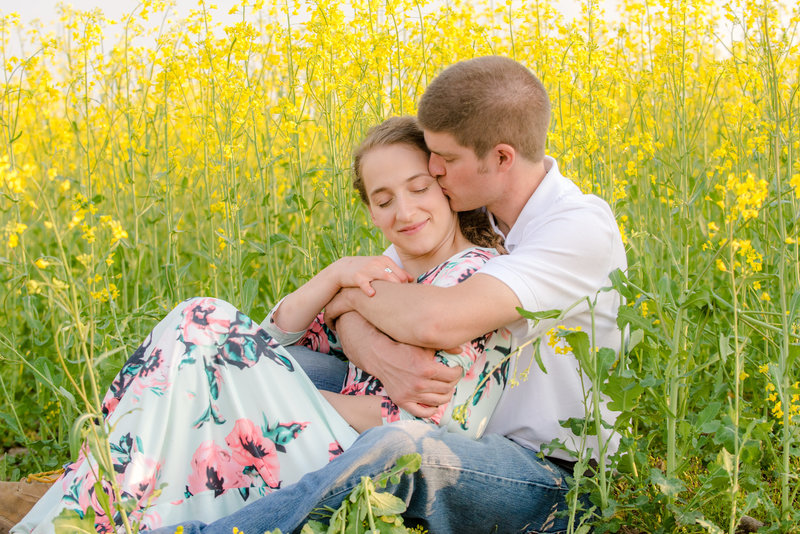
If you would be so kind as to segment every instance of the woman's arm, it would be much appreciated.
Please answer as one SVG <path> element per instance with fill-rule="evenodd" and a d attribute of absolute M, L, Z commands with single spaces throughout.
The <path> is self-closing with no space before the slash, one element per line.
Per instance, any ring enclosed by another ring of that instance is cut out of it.
<path fill-rule="evenodd" d="M 364 432 L 368 429 L 382 424 L 381 411 L 381 404 L 386 397 L 378 395 L 346 395 L 325 391 L 319 391 L 351 426 L 360 433 Z"/>
<path fill-rule="evenodd" d="M 284 299 L 272 314 L 272 319 L 278 328 L 287 332 L 305 331 L 318 314 L 342 287 L 358 287 L 368 296 L 372 296 L 375 292 L 371 285 L 372 280 L 380 280 L 403 283 L 413 281 L 410 275 L 385 256 L 375 257 L 348 257 L 342 258 L 324 268 L 314 277 Z"/>

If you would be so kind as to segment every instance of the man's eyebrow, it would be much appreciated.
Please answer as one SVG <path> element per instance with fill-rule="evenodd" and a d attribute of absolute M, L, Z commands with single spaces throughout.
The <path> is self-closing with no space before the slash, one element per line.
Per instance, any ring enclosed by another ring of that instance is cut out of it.
<path fill-rule="evenodd" d="M 425 172 L 421 172 L 413 175 L 405 179 L 404 183 L 410 182 L 417 178 L 422 177 L 428 177 L 433 178 L 429 173 Z M 385 187 L 379 187 L 369 192 L 368 196 L 372 196 L 372 195 L 386 191 L 389 188 Z"/>

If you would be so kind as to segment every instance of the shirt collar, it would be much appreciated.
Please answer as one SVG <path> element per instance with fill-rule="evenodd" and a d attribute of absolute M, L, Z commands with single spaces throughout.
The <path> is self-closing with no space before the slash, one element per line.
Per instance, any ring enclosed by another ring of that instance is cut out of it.
<path fill-rule="evenodd" d="M 493 215 L 489 217 L 493 230 L 497 233 L 504 236 L 506 249 L 510 252 L 517 246 L 522 238 L 524 229 L 527 224 L 546 211 L 548 206 L 552 205 L 559 192 L 559 183 L 562 177 L 555 159 L 549 156 L 544 156 L 544 165 L 546 174 L 525 205 L 507 235 L 503 234 L 497 225 Z"/>

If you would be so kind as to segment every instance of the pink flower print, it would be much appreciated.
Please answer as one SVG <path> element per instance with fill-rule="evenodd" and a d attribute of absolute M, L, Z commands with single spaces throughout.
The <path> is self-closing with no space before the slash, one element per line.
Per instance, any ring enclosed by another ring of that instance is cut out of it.
<path fill-rule="evenodd" d="M 382 419 L 384 423 L 390 423 L 398 421 L 400 418 L 399 408 L 390 398 L 386 397 L 381 403 L 381 409 Z"/>
<path fill-rule="evenodd" d="M 331 461 L 338 456 L 344 452 L 343 448 L 338 441 L 334 441 L 329 444 L 329 461 Z"/>
<path fill-rule="evenodd" d="M 114 532 L 114 526 L 97 498 L 96 485 L 97 480 L 93 472 L 89 471 L 80 479 L 73 482 L 73 486 L 77 484 L 78 490 L 78 508 L 84 513 L 90 509 L 95 512 L 95 528 L 98 533 Z M 108 495 L 113 497 L 113 489 L 110 481 L 106 480 L 101 480 L 102 491 Z M 112 499 L 109 504 L 112 517 L 117 513 Z"/>
<path fill-rule="evenodd" d="M 321 312 L 311 324 L 307 331 L 297 344 L 305 346 L 317 352 L 329 354 L 331 351 L 328 335 L 323 326 L 324 324 L 323 314 Z"/>
<path fill-rule="evenodd" d="M 362 395 L 362 396 L 367 394 L 366 389 L 369 384 L 366 382 L 356 382 L 354 383 L 350 383 L 341 390 L 341 394 L 350 395 Z"/>
<path fill-rule="evenodd" d="M 213 490 L 217 497 L 230 488 L 250 487 L 250 478 L 243 474 L 242 466 L 235 462 L 228 451 L 210 440 L 201 444 L 193 455 L 191 462 L 192 473 L 188 477 L 187 489 L 193 495 L 206 491 Z"/>
<path fill-rule="evenodd" d="M 183 319 L 179 328 L 184 342 L 200 346 L 211 346 L 215 347 L 220 345 L 224 337 L 228 335 L 230 330 L 230 318 L 224 313 L 216 314 L 217 307 L 213 299 L 208 298 L 204 299 L 196 299 L 184 310 Z"/>
<path fill-rule="evenodd" d="M 153 459 L 147 457 L 139 451 L 134 451 L 131 455 L 131 459 L 125 468 L 124 473 L 117 474 L 117 479 L 121 489 L 125 493 L 134 497 L 143 506 L 147 505 L 147 501 L 156 489 L 160 477 L 161 465 Z"/>
<path fill-rule="evenodd" d="M 109 397 L 104 401 L 102 411 L 103 409 L 103 413 L 108 415 L 112 414 L 118 405 L 121 400 L 117 397 L 109 395 Z"/>
<path fill-rule="evenodd" d="M 235 422 L 233 429 L 226 438 L 226 442 L 233 452 L 233 459 L 243 467 L 250 466 L 255 467 L 261 477 L 270 488 L 276 489 L 280 487 L 280 464 L 277 454 L 275 443 L 264 436 L 259 428 L 251 421 L 247 419 L 240 419 Z"/>
<path fill-rule="evenodd" d="M 486 354 L 484 350 L 479 350 L 481 351 L 466 349 L 470 352 L 466 353 L 473 363 L 466 371 L 463 380 L 468 381 L 474 381 L 477 377 L 486 367 Z"/>

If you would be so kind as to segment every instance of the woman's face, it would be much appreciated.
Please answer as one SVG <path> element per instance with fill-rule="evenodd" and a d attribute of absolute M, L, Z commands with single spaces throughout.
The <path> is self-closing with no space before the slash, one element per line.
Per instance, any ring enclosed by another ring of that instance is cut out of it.
<path fill-rule="evenodd" d="M 452 243 L 457 229 L 457 215 L 451 210 L 448 202 L 437 182 L 428 171 L 428 155 L 417 148 L 402 143 L 370 149 L 362 158 L 361 169 L 368 200 L 369 211 L 373 222 L 395 246 L 400 255 L 414 258 L 434 254 L 445 245 Z"/>

